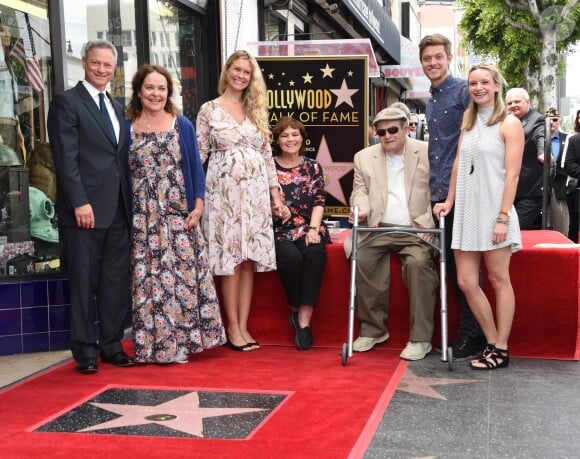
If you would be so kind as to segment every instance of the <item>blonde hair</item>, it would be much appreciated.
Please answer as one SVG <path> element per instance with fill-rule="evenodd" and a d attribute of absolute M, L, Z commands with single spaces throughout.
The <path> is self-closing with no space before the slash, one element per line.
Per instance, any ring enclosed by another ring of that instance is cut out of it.
<path fill-rule="evenodd" d="M 490 126 L 502 121 L 507 115 L 507 110 L 502 93 L 505 80 L 496 66 L 485 64 L 479 64 L 473 66 L 470 70 L 468 76 L 468 83 L 469 81 L 469 75 L 476 70 L 485 70 L 491 73 L 494 82 L 500 86 L 494 96 L 494 110 L 487 124 L 489 126 Z M 479 106 L 471 99 L 469 105 L 465 112 L 463 118 L 461 129 L 469 131 L 475 126 Z"/>
<path fill-rule="evenodd" d="M 248 60 L 252 69 L 250 83 L 244 90 L 242 94 L 242 100 L 246 114 L 266 140 L 270 140 L 271 135 L 269 126 L 266 93 L 266 85 L 256 59 L 249 53 L 243 50 L 238 50 L 228 58 L 221 72 L 218 85 L 218 90 L 220 95 L 225 92 L 227 85 L 227 72 L 235 61 L 241 59 Z"/>

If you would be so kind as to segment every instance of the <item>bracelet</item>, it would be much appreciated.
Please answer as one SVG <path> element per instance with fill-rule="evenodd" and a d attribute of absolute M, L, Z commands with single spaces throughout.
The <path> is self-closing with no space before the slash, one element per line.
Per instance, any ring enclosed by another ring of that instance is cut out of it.
<path fill-rule="evenodd" d="M 314 226 L 309 226 L 309 230 L 314 230 L 318 232 L 318 227 Z"/>
<path fill-rule="evenodd" d="M 496 223 L 504 224 L 505 225 L 509 225 L 509 219 L 503 219 L 499 217 L 495 219 Z"/>

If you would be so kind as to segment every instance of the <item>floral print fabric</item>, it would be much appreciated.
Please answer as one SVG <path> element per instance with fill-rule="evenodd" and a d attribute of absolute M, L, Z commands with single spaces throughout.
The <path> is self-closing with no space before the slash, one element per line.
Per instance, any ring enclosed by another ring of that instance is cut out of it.
<path fill-rule="evenodd" d="M 280 219 L 275 220 L 275 237 L 276 241 L 288 240 L 293 241 L 305 236 L 309 229 L 311 216 L 313 207 L 320 206 L 324 207 L 326 198 L 326 192 L 324 188 L 324 176 L 322 167 L 317 161 L 304 156 L 302 162 L 293 168 L 285 168 L 276 163 L 278 178 L 282 191 L 282 201 L 287 205 L 291 212 L 291 217 L 286 223 L 282 223 Z M 326 227 L 322 223 L 319 229 L 322 243 L 330 243 L 330 238 Z"/>
<path fill-rule="evenodd" d="M 176 358 L 224 344 L 226 340 L 213 278 L 210 271 L 204 239 L 199 226 L 189 231 L 184 230 L 185 220 L 188 213 L 177 130 L 171 130 L 160 134 L 131 132 L 132 142 L 129 154 L 129 169 L 131 174 L 133 223 L 132 228 L 132 261 L 133 333 L 135 355 L 138 362 L 170 363 L 176 361 Z"/>
<path fill-rule="evenodd" d="M 259 272 L 275 270 L 276 266 L 272 217 L 269 186 L 278 186 L 276 172 L 269 142 L 265 141 L 255 126 L 246 118 L 242 124 L 237 123 L 215 100 L 205 103 L 198 114 L 196 131 L 202 162 L 208 161 L 206 180 L 206 195 L 203 220 L 203 228 L 208 246 L 209 260 L 212 271 L 215 275 L 233 275 L 236 266 L 247 260 L 255 261 L 255 270 Z"/>

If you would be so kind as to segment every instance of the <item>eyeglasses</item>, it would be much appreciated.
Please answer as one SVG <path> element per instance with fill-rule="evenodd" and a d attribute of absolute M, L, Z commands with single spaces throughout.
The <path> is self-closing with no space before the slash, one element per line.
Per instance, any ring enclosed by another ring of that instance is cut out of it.
<path fill-rule="evenodd" d="M 418 126 L 418 123 L 416 122 L 409 122 L 409 126 Z"/>
<path fill-rule="evenodd" d="M 391 126 L 391 127 L 384 129 L 380 129 L 376 130 L 376 132 L 377 136 L 381 137 L 385 136 L 387 132 L 391 135 L 394 135 L 398 133 L 400 129 L 400 127 L 396 126 Z"/>

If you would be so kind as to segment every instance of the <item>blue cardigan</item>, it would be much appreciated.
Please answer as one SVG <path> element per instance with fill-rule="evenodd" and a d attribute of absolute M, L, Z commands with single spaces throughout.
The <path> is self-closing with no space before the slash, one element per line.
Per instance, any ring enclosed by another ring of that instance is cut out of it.
<path fill-rule="evenodd" d="M 195 208 L 195 199 L 198 198 L 204 199 L 205 195 L 205 177 L 200 158 L 194 126 L 185 116 L 178 115 L 177 118 L 179 137 L 179 141 L 182 157 L 182 163 L 184 178 L 184 182 L 187 200 L 188 208 L 190 212 Z M 131 143 L 131 120 L 126 120 L 127 144 L 127 158 Z"/>

